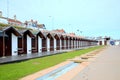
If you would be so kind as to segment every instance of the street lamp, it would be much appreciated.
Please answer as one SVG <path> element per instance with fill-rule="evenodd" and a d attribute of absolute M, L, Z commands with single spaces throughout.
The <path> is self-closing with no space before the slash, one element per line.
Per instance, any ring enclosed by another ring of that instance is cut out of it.
<path fill-rule="evenodd" d="M 80 31 L 78 28 L 77 31 L 79 35 L 79 31 L 82 36 L 82 32 L 84 31 Z"/>
<path fill-rule="evenodd" d="M 54 29 L 54 22 L 53 24 L 54 17 L 50 16 L 48 17 L 51 18 L 51 28 Z"/>

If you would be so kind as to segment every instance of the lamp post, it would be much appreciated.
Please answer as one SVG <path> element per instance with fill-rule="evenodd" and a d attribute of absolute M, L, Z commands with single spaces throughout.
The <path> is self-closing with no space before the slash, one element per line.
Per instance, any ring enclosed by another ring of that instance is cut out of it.
<path fill-rule="evenodd" d="M 79 31 L 82 36 L 83 31 L 80 31 L 78 28 L 77 31 L 79 36 Z"/>
<path fill-rule="evenodd" d="M 9 0 L 7 0 L 7 19 L 9 25 Z"/>

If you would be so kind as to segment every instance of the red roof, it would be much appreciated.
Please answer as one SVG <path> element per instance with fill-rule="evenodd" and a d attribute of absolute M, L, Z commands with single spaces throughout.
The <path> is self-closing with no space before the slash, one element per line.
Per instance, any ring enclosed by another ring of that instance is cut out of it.
<path fill-rule="evenodd" d="M 75 36 L 75 33 L 68 33 L 72 36 Z"/>
<path fill-rule="evenodd" d="M 65 30 L 61 29 L 57 29 L 52 31 L 63 33 L 65 33 Z"/>
<path fill-rule="evenodd" d="M 22 22 L 17 20 L 12 19 L 8 19 L 9 22 L 13 22 L 17 23 L 22 24 Z"/>

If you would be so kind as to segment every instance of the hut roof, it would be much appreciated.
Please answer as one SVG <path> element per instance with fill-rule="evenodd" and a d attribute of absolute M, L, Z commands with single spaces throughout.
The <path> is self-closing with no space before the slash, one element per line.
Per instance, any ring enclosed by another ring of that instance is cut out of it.
<path fill-rule="evenodd" d="M 13 32 L 16 36 L 21 36 L 21 35 L 16 29 L 11 26 L 7 27 L 6 27 L 1 30 L 5 32 L 5 33 L 9 31 Z"/>

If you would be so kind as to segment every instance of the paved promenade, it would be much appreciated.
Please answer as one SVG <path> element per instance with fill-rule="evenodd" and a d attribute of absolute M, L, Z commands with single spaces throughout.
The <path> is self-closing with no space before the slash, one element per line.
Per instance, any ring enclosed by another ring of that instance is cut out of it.
<path fill-rule="evenodd" d="M 95 59 L 97 60 L 95 60 L 84 69 L 75 76 L 72 80 L 120 80 L 120 46 L 111 46 L 105 49 L 105 50 L 101 52 L 99 56 Z"/>
<path fill-rule="evenodd" d="M 71 51 L 76 50 L 85 49 L 86 48 L 90 48 L 88 47 L 80 47 L 82 48 L 68 49 L 60 50 L 47 52 L 35 53 L 29 54 L 25 54 L 14 56 L 12 56 L 0 57 L 0 64 L 5 63 L 16 62 L 17 61 L 28 60 L 29 59 L 41 57 L 51 55 L 62 53 Z M 91 46 L 89 47 L 93 47 L 95 46 Z"/>

